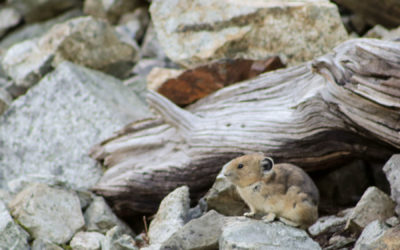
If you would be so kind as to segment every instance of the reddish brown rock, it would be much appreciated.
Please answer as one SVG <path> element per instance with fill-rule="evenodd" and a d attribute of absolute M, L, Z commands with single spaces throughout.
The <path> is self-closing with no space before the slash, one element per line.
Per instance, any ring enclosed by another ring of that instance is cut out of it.
<path fill-rule="evenodd" d="M 183 106 L 190 104 L 202 98 L 219 89 L 232 84 L 238 82 L 254 77 L 262 73 L 284 67 L 284 66 L 279 57 L 272 57 L 265 60 L 249 60 L 243 59 L 229 60 L 224 60 L 185 71 L 176 78 L 169 79 L 160 86 L 157 91 L 171 100 L 178 105 Z"/>

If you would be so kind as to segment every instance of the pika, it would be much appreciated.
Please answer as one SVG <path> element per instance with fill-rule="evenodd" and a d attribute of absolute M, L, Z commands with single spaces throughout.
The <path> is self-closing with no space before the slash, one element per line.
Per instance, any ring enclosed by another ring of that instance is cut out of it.
<path fill-rule="evenodd" d="M 300 168 L 294 165 L 285 163 L 279 164 L 274 164 L 272 158 L 263 156 L 262 154 L 252 154 L 239 157 L 228 163 L 223 172 L 224 176 L 237 187 L 238 192 L 250 209 L 249 213 L 243 215 L 247 217 L 252 217 L 256 215 L 263 215 L 262 220 L 269 222 L 277 218 L 288 225 L 305 229 L 311 225 L 317 220 L 318 216 L 319 191 L 310 177 Z"/>

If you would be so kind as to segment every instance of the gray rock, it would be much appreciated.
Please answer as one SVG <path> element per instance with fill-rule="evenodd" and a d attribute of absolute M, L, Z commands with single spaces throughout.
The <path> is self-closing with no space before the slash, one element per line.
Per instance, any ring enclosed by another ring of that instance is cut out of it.
<path fill-rule="evenodd" d="M 11 32 L 5 37 L 0 41 L 0 49 L 6 49 L 13 45 L 22 41 L 39 37 L 48 31 L 53 26 L 58 23 L 61 23 L 74 17 L 82 16 L 83 14 L 80 9 L 74 9 L 67 12 L 57 17 L 44 22 L 37 23 L 25 25 Z"/>
<path fill-rule="evenodd" d="M 391 194 L 391 198 L 397 203 L 396 208 L 396 213 L 400 215 L 400 180 L 399 175 L 400 177 L 400 154 L 396 154 L 391 157 L 386 163 L 383 168 L 384 173 L 385 172 L 387 180 L 388 180 L 390 184 Z"/>
<path fill-rule="evenodd" d="M 11 7 L 5 7 L 1 6 L 0 11 L 0 38 L 5 34 L 7 30 L 17 25 L 21 20 L 21 16 L 19 12 L 13 8 Z"/>
<path fill-rule="evenodd" d="M 229 216 L 238 216 L 242 215 L 246 212 L 248 212 L 248 207 L 241 198 L 236 189 L 236 187 L 221 174 L 219 174 L 216 179 L 216 180 L 211 188 L 205 196 L 205 200 L 207 203 L 208 209 L 213 209 L 222 214 Z"/>
<path fill-rule="evenodd" d="M 2 88 L 0 88 L 0 115 L 6 110 L 11 103 L 12 102 L 12 98 L 8 92 Z"/>
<path fill-rule="evenodd" d="M 94 194 L 89 191 L 83 190 L 75 190 L 79 198 L 81 207 L 81 210 L 84 211 L 87 209 L 92 202 L 95 196 Z"/>
<path fill-rule="evenodd" d="M 371 244 L 372 245 L 380 239 L 389 228 L 385 224 L 385 223 L 378 220 L 375 220 L 367 225 L 358 239 L 353 250 L 376 249 L 377 248 L 371 248 Z"/>
<path fill-rule="evenodd" d="M 140 99 L 143 103 L 146 103 L 147 101 L 147 96 L 148 90 L 147 88 L 146 77 L 138 75 L 127 79 L 124 81 L 124 85 L 126 86 L 134 92 Z"/>
<path fill-rule="evenodd" d="M 117 23 L 119 19 L 122 15 L 131 11 L 140 6 L 140 0 L 110 0 L 106 1 L 92 0 L 85 0 L 84 5 L 84 12 L 89 15 L 100 18 L 106 18 L 109 22 L 113 23 Z"/>
<path fill-rule="evenodd" d="M 67 10 L 75 7 L 79 7 L 82 3 L 78 0 L 39 0 L 41 1 L 33 0 L 7 0 L 13 6 L 23 15 L 25 22 L 29 23 L 34 22 L 45 20 L 55 16 Z"/>
<path fill-rule="evenodd" d="M 133 239 L 130 235 L 124 234 L 122 230 L 116 226 L 108 231 L 106 235 L 106 237 L 102 244 L 102 250 L 137 250 L 139 249 L 135 246 L 135 242 Z"/>
<path fill-rule="evenodd" d="M 70 247 L 74 250 L 100 250 L 101 248 L 101 242 L 105 240 L 105 236 L 103 234 L 96 232 L 78 232 L 72 239 L 70 243 Z"/>
<path fill-rule="evenodd" d="M 307 61 L 328 52 L 337 45 L 347 39 L 347 33 L 341 21 L 337 6 L 325 0 L 275 1 L 225 1 L 213 0 L 207 1 L 199 0 L 191 1 L 191 5 L 184 0 L 158 0 L 151 3 L 150 11 L 159 40 L 169 58 L 173 61 L 188 68 L 222 58 L 235 58 L 240 57 L 250 59 L 264 59 L 270 56 L 279 55 L 286 58 L 289 65 Z"/>
<path fill-rule="evenodd" d="M 332 215 L 333 216 L 325 216 L 318 219 L 313 225 L 308 228 L 309 233 L 313 236 L 314 236 L 325 233 L 333 233 L 339 231 L 344 228 L 345 224 L 346 224 L 347 218 L 345 217 L 340 217 Z"/>
<path fill-rule="evenodd" d="M 133 69 L 133 73 L 137 75 L 148 77 L 146 76 L 151 72 L 153 68 L 164 68 L 166 65 L 167 64 L 163 61 L 156 59 L 146 59 L 146 58 L 138 61 L 135 65 Z"/>
<path fill-rule="evenodd" d="M 68 242 L 77 231 L 84 226 L 84 219 L 80 207 L 79 199 L 75 192 L 50 187 L 44 184 L 32 184 L 19 193 L 10 204 L 11 213 L 32 235 L 35 238 L 40 238 L 54 243 L 61 244 Z"/>
<path fill-rule="evenodd" d="M 88 155 L 89 149 L 95 144 L 111 136 L 113 132 L 130 122 L 148 116 L 147 107 L 130 91 L 119 80 L 101 73 L 78 66 L 71 63 L 66 62 L 59 65 L 55 71 L 48 75 L 36 86 L 28 91 L 28 93 L 14 101 L 0 119 L 0 180 L 0 187 L 14 191 L 20 190 L 27 182 L 43 182 L 51 184 L 63 184 L 78 190 L 90 188 L 96 183 L 102 174 L 101 168 Z"/>
<path fill-rule="evenodd" d="M 105 201 L 103 197 L 97 196 L 86 210 L 84 214 L 85 221 L 86 227 L 88 231 L 94 231 L 99 232 L 104 234 L 111 229 L 117 225 L 124 234 L 134 235 L 133 231 L 125 223 L 118 219 L 118 218 L 112 211 Z"/>
<path fill-rule="evenodd" d="M 394 202 L 390 198 L 390 197 L 376 187 L 369 187 L 365 192 L 350 215 L 346 223 L 345 229 L 349 229 L 354 232 L 359 232 L 363 230 L 369 223 L 375 220 L 386 220 L 394 215 L 394 210 L 395 206 Z"/>
<path fill-rule="evenodd" d="M 154 219 L 150 223 L 148 235 L 150 239 L 150 244 L 160 244 L 166 241 L 169 237 L 180 229 L 185 223 L 188 211 L 190 206 L 189 189 L 187 186 L 183 186 L 176 189 L 165 197 L 160 204 L 159 208 L 156 214 Z"/>
<path fill-rule="evenodd" d="M 2 62 L 2 66 L 7 75 L 12 78 L 17 85 L 29 87 L 36 83 L 42 76 L 51 70 L 51 66 L 55 67 L 63 61 L 70 61 L 80 65 L 99 70 L 110 74 L 122 78 L 128 75 L 136 60 L 136 56 L 138 52 L 138 48 L 120 40 L 115 31 L 109 24 L 101 20 L 96 20 L 90 17 L 82 17 L 70 20 L 64 23 L 55 25 L 44 35 L 40 38 L 26 41 L 15 45 L 8 49 L 5 53 Z"/>
<path fill-rule="evenodd" d="M 31 249 L 32 250 L 63 250 L 63 248 L 53 243 L 40 239 L 35 239 L 32 244 Z"/>
<path fill-rule="evenodd" d="M 29 234 L 24 230 L 16 223 L 15 223 L 6 207 L 4 203 L 0 199 L 0 249 L 14 249 L 23 250 L 25 249 L 30 250 L 28 242 L 29 238 Z"/>
<path fill-rule="evenodd" d="M 335 235 L 329 239 L 329 246 L 324 248 L 324 250 L 333 250 L 342 249 L 348 245 L 352 244 L 357 240 L 351 237 L 347 237 L 340 235 Z"/>
<path fill-rule="evenodd" d="M 150 22 L 146 31 L 141 48 L 140 54 L 140 58 L 155 58 L 159 60 L 160 61 L 165 61 L 167 57 L 158 39 L 154 26 L 153 22 Z"/>
<path fill-rule="evenodd" d="M 302 249 L 306 250 L 317 249 L 321 249 L 319 245 L 309 237 L 305 231 L 303 230 L 287 226 L 279 222 L 270 223 L 266 223 L 262 221 L 251 219 L 244 219 L 246 220 L 228 223 L 224 228 L 219 242 L 219 249 L 224 250 L 239 249 L 243 250 L 247 249 L 258 250 L 264 249 L 266 250 L 271 249 L 275 250 L 280 249 L 294 249 L 298 250 Z"/>
<path fill-rule="evenodd" d="M 227 222 L 228 218 L 218 213 L 213 210 L 211 210 L 203 216 L 197 219 L 193 219 L 176 232 L 167 240 L 162 244 L 161 249 L 184 249 L 188 250 L 203 249 L 218 249 L 218 241 L 221 235 L 223 226 Z"/>
<path fill-rule="evenodd" d="M 4 70 L 8 77 L 9 77 L 14 81 L 16 86 L 24 88 L 28 88 L 39 81 L 43 76 L 51 70 L 51 63 L 54 57 L 53 51 L 48 50 L 46 51 L 41 51 L 39 47 L 37 38 L 31 40 L 27 40 L 10 47 L 5 53 L 2 59 L 1 63 Z"/>
<path fill-rule="evenodd" d="M 389 227 L 394 227 L 400 224 L 400 221 L 398 217 L 394 216 L 393 216 L 389 218 L 385 221 L 386 225 L 391 226 Z"/>
<path fill-rule="evenodd" d="M 150 18 L 148 13 L 148 9 L 146 7 L 137 8 L 134 12 L 123 15 L 120 19 L 119 23 L 115 28 L 117 32 L 124 35 L 129 37 L 130 39 L 135 40 L 138 42 L 142 40 L 143 37 L 147 27 L 150 21 Z"/>

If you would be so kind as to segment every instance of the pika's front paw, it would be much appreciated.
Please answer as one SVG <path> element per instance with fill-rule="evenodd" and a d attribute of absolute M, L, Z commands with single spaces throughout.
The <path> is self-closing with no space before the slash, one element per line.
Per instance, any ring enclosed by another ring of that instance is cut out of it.
<path fill-rule="evenodd" d="M 253 212 L 247 212 L 243 214 L 245 217 L 253 218 L 255 215 L 255 213 Z"/>
<path fill-rule="evenodd" d="M 271 222 L 275 220 L 276 216 L 274 213 L 268 213 L 268 214 L 262 217 L 262 220 L 265 222 Z"/>

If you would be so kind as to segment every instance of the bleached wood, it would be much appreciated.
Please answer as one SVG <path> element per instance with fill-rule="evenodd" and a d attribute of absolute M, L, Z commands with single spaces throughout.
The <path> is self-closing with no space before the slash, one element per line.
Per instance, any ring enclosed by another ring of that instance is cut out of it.
<path fill-rule="evenodd" d="M 129 215 L 135 212 L 154 212 L 160 200 L 175 187 L 185 184 L 189 186 L 193 197 L 197 198 L 208 189 L 222 166 L 231 159 L 244 153 L 262 152 L 275 158 L 275 162 L 291 162 L 300 166 L 309 171 L 340 165 L 341 161 L 355 157 L 386 159 L 394 152 L 400 150 L 400 43 L 369 39 L 359 39 L 347 42 L 337 47 L 334 52 L 308 63 L 299 66 L 264 74 L 252 80 L 246 81 L 220 90 L 183 110 L 155 92 L 150 92 L 148 98 L 150 106 L 158 113 L 153 120 L 140 121 L 129 125 L 116 136 L 94 147 L 92 154 L 97 160 L 102 161 L 109 168 L 94 189 L 108 199 L 120 215 Z"/>

